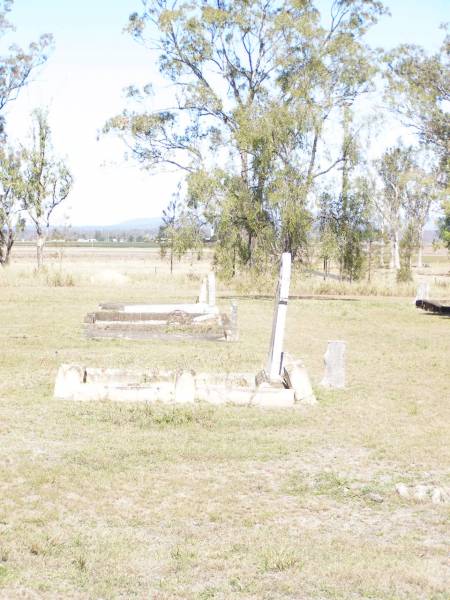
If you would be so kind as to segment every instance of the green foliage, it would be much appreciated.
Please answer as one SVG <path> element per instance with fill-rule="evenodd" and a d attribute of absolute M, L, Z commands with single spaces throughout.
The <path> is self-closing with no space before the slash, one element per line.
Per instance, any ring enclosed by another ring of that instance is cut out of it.
<path fill-rule="evenodd" d="M 324 261 L 325 278 L 327 273 L 328 263 L 331 258 L 336 258 L 339 264 L 340 278 L 345 277 L 352 281 L 360 279 L 363 273 L 364 259 L 363 243 L 371 232 L 372 205 L 374 192 L 372 182 L 361 176 L 355 177 L 352 173 L 360 160 L 360 155 L 357 138 L 357 133 L 352 130 L 352 118 L 351 111 L 346 106 L 343 117 L 343 125 L 344 133 L 342 151 L 342 176 L 341 193 L 337 196 L 326 192 L 322 194 L 320 205 L 320 224 L 321 254 Z"/>
<path fill-rule="evenodd" d="M 20 201 L 23 196 L 24 185 L 21 170 L 21 156 L 14 149 L 5 147 L 5 117 L 1 113 L 9 103 L 17 98 L 20 91 L 28 82 L 33 71 L 47 60 L 47 52 L 52 46 L 52 35 L 46 34 L 40 37 L 38 41 L 30 44 L 27 51 L 15 45 L 10 46 L 8 54 L 0 56 L 0 142 L 2 146 L 0 150 L 0 265 L 8 264 L 17 232 L 23 230 L 25 222 L 20 212 Z M 8 19 L 14 0 L 0 0 L 0 37 L 14 28 Z"/>
<path fill-rule="evenodd" d="M 75 286 L 75 280 L 74 276 L 70 273 L 66 273 L 61 269 L 57 270 L 52 270 L 46 273 L 46 282 L 49 287 L 71 287 Z"/>
<path fill-rule="evenodd" d="M 265 549 L 262 555 L 262 560 L 261 569 L 263 573 L 270 572 L 282 572 L 291 569 L 300 569 L 302 563 L 298 552 L 296 549 L 283 547 L 280 548 L 270 547 Z"/>
<path fill-rule="evenodd" d="M 14 45 L 9 48 L 9 54 L 0 56 L 0 112 L 4 109 L 8 103 L 16 99 L 20 91 L 28 82 L 33 71 L 47 61 L 47 52 L 52 49 L 53 39 L 50 34 L 44 34 L 36 42 L 32 42 L 26 50 Z M 0 3 L 0 36 L 4 35 L 8 30 L 14 29 L 8 18 L 8 14 L 11 10 L 13 4 L 13 0 L 2 0 Z M 3 133 L 5 122 L 3 115 L 0 115 L 0 133 Z"/>
<path fill-rule="evenodd" d="M 438 168 L 427 169 L 419 165 L 416 155 L 413 168 L 405 174 L 406 184 L 404 210 L 409 229 L 413 230 L 408 234 L 414 241 L 415 249 L 419 249 L 422 243 L 422 234 L 428 219 L 432 207 L 436 205 L 445 192 L 439 182 L 439 175 Z"/>
<path fill-rule="evenodd" d="M 411 269 L 412 257 L 413 253 L 418 249 L 420 243 L 416 225 L 415 223 L 409 222 L 403 234 L 400 244 L 400 268 L 397 272 L 397 282 L 402 283 L 412 281 L 413 278 Z"/>
<path fill-rule="evenodd" d="M 42 268 L 43 262 L 43 248 L 50 224 L 50 220 L 54 209 L 66 199 L 72 187 L 73 179 L 69 170 L 64 161 L 55 157 L 51 142 L 51 132 L 46 113 L 42 110 L 36 110 L 33 114 L 33 126 L 31 147 L 23 149 L 22 157 L 24 168 L 24 190 L 22 200 L 23 209 L 26 210 L 35 227 L 38 239 L 37 252 L 38 269 Z"/>
<path fill-rule="evenodd" d="M 413 148 L 404 146 L 400 143 L 396 146 L 386 149 L 381 158 L 377 163 L 378 171 L 383 187 L 381 195 L 375 199 L 375 204 L 380 216 L 389 239 L 391 248 L 391 254 L 390 267 L 400 269 L 399 243 L 402 224 L 403 209 L 407 201 L 406 193 L 408 181 L 408 173 L 414 168 Z"/>
<path fill-rule="evenodd" d="M 173 261 L 175 256 L 179 261 L 190 250 L 196 250 L 200 257 L 202 248 L 202 241 L 201 224 L 199 218 L 192 210 L 188 210 L 186 206 L 180 202 L 178 191 L 163 212 L 163 225 L 160 227 L 157 239 L 160 247 L 162 258 L 169 252 L 171 274 L 173 271 Z"/>
<path fill-rule="evenodd" d="M 374 59 L 361 38 L 384 10 L 382 3 L 375 0 L 352 0 L 334 3 L 330 28 L 323 28 L 314 2 L 245 0 L 214 2 L 210 0 L 170 4 L 164 0 L 150 0 L 144 3 L 144 12 L 130 15 L 128 30 L 136 40 L 158 50 L 160 73 L 177 86 L 177 106 L 157 111 L 149 110 L 145 105 L 146 93 L 132 88 L 131 100 L 143 104 L 111 119 L 105 126 L 105 132 L 113 131 L 125 139 L 144 168 L 155 169 L 162 165 L 175 165 L 187 173 L 190 202 L 199 207 L 214 229 L 217 240 L 216 261 L 223 271 L 233 274 L 242 266 L 263 270 L 283 249 L 302 261 L 307 256 L 312 217 L 308 205 L 308 196 L 318 179 L 342 162 L 342 156 L 331 158 L 326 165 L 320 165 L 319 160 L 326 122 L 333 111 L 352 104 L 358 95 L 369 90 L 376 69 Z"/>
<path fill-rule="evenodd" d="M 428 219 L 431 207 L 436 204 L 443 192 L 442 187 L 439 182 L 439 171 L 436 165 L 425 163 L 430 161 L 427 156 L 421 156 L 418 150 L 400 144 L 386 150 L 378 164 L 379 174 L 383 183 L 383 193 L 376 204 L 387 229 L 391 244 L 395 251 L 399 250 L 408 256 L 408 266 L 411 261 L 411 252 L 419 247 L 423 229 Z M 400 248 L 399 244 L 402 228 L 406 230 L 403 233 L 407 250 Z M 393 265 L 406 271 L 411 268 L 398 263 Z M 401 263 L 403 259 L 397 255 L 397 259 Z M 406 229 L 403 224 L 406 220 Z"/>
<path fill-rule="evenodd" d="M 5 265 L 9 263 L 10 255 L 15 239 L 17 233 L 23 230 L 25 222 L 20 212 L 20 200 L 22 196 L 24 187 L 24 182 L 21 173 L 21 158 L 19 153 L 10 148 L 0 148 L 0 183 L 1 187 L 0 196 L 0 265 Z"/>
<path fill-rule="evenodd" d="M 450 99 L 450 65 L 449 61 L 450 37 L 447 33 L 439 52 L 431 56 L 427 56 L 422 48 L 414 45 L 402 45 L 386 56 L 386 75 L 388 83 L 387 95 L 393 109 L 405 122 L 416 130 L 422 142 L 433 149 L 440 158 L 441 181 L 445 183 L 448 179 L 450 168 L 449 144 L 450 130 L 448 108 L 448 103 Z"/>
<path fill-rule="evenodd" d="M 352 281 L 360 279 L 362 275 L 365 260 L 363 244 L 367 237 L 370 227 L 370 206 L 366 198 L 361 190 L 357 190 L 344 196 L 333 197 L 330 193 L 323 193 L 321 200 L 320 227 L 321 255 L 325 262 L 336 258 L 340 268 L 340 275 Z"/>
<path fill-rule="evenodd" d="M 439 220 L 439 229 L 440 237 L 446 247 L 450 252 L 450 201 L 444 201 L 442 207 L 444 212 L 444 216 Z"/>

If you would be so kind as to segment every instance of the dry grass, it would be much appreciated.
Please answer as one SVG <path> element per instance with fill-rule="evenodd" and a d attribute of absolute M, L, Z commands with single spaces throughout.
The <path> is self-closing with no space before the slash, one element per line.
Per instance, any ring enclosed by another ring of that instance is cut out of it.
<path fill-rule="evenodd" d="M 146 267 L 146 259 L 132 255 L 91 255 L 87 258 L 75 253 L 64 258 L 63 269 L 73 277 L 74 286 L 50 286 L 46 276 L 34 277 L 28 257 L 0 276 L 2 327 L 0 331 L 0 598 L 85 599 L 357 599 L 449 599 L 449 506 L 401 500 L 394 492 L 396 482 L 450 486 L 450 379 L 449 375 L 450 319 L 423 314 L 414 309 L 411 299 L 373 297 L 359 300 L 293 300 L 289 304 L 286 349 L 304 359 L 315 385 L 322 376 L 322 358 L 328 338 L 348 341 L 348 389 L 327 393 L 317 387 L 318 407 L 277 411 L 212 406 L 179 407 L 56 402 L 52 397 L 52 384 L 60 362 L 79 362 L 86 365 L 176 368 L 186 366 L 208 371 L 255 371 L 265 362 L 273 301 L 240 298 L 241 341 L 235 344 L 144 341 L 84 340 L 81 330 L 82 317 L 100 301 L 191 299 L 198 293 L 198 279 L 187 262 L 173 279 Z M 94 274 L 114 268 L 131 281 L 127 285 L 97 281 Z M 48 268 L 56 273 L 60 267 L 56 259 Z M 206 272 L 208 265 L 202 261 L 198 272 Z M 222 286 L 218 294 L 231 293 Z"/>

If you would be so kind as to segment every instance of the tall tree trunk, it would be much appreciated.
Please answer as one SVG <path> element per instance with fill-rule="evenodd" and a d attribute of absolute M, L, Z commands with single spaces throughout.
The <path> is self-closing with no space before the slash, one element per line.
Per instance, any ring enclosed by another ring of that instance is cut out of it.
<path fill-rule="evenodd" d="M 418 239 L 419 242 L 418 251 L 417 268 L 423 269 L 423 233 L 422 229 L 420 229 Z"/>
<path fill-rule="evenodd" d="M 397 229 L 394 234 L 394 266 L 396 270 L 400 269 L 400 252 L 399 233 Z"/>
<path fill-rule="evenodd" d="M 8 265 L 10 261 L 10 256 L 13 245 L 15 240 L 14 230 L 9 223 L 6 229 L 0 232 L 0 265 L 4 266 Z"/>
<path fill-rule="evenodd" d="M 6 245 L 6 252 L 4 258 L 4 264 L 7 265 L 10 263 L 10 258 L 11 252 L 14 242 L 14 238 L 11 236 L 10 236 Z"/>
<path fill-rule="evenodd" d="M 372 241 L 373 240 L 369 239 L 369 243 L 368 262 L 368 280 L 369 284 L 371 282 L 372 262 Z"/>
<path fill-rule="evenodd" d="M 37 267 L 38 271 L 42 269 L 43 268 L 44 258 L 44 249 L 46 238 L 45 234 L 41 232 L 40 231 L 37 235 L 36 249 L 37 263 Z"/>
<path fill-rule="evenodd" d="M 399 233 L 397 229 L 391 233 L 391 249 L 390 266 L 389 264 L 390 269 L 396 269 L 396 270 L 400 269 L 400 260 L 399 237 Z"/>
<path fill-rule="evenodd" d="M 394 269 L 395 265 L 395 258 L 394 260 L 395 252 L 395 247 L 394 238 L 391 234 L 390 239 L 390 252 L 389 269 Z"/>

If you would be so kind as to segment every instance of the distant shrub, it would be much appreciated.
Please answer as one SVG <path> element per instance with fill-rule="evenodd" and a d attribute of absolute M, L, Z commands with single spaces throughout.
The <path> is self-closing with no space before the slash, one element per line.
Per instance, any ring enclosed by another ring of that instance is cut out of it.
<path fill-rule="evenodd" d="M 55 271 L 51 272 L 47 272 L 46 278 L 46 282 L 49 287 L 71 287 L 75 286 L 75 279 L 73 275 L 69 273 L 66 273 L 62 271 Z"/>
<path fill-rule="evenodd" d="M 398 283 L 404 283 L 411 282 L 413 279 L 411 268 L 406 264 L 402 264 L 401 268 L 397 271 L 397 274 L 396 279 Z"/>

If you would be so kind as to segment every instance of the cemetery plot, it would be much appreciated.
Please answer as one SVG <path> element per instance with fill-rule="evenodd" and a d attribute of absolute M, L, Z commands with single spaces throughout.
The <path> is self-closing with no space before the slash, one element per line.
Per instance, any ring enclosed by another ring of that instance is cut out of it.
<path fill-rule="evenodd" d="M 237 306 L 232 304 L 230 315 L 220 312 L 216 305 L 215 282 L 214 274 L 212 272 L 202 283 L 197 303 L 165 304 L 138 304 L 116 303 L 102 303 L 97 311 L 87 314 L 85 318 L 85 334 L 90 338 L 150 339 L 154 338 L 169 339 L 202 339 L 211 340 L 234 341 L 238 339 L 237 318 Z"/>
<path fill-rule="evenodd" d="M 201 400 L 214 404 L 230 403 L 248 405 L 280 407 L 293 406 L 296 401 L 311 404 L 316 402 L 304 364 L 289 357 L 284 361 L 283 345 L 291 271 L 291 255 L 285 252 L 282 256 L 280 274 L 276 295 L 271 338 L 266 369 L 255 376 L 241 373 L 223 374 L 196 374 L 190 371 L 160 373 L 154 370 L 140 372 L 112 369 L 95 369 L 74 365 L 61 365 L 57 375 L 54 392 L 55 398 L 73 400 L 98 400 L 190 403 Z M 174 305 L 114 304 L 107 303 L 100 306 L 100 310 L 87 316 L 87 334 L 93 337 L 134 337 L 144 339 L 155 336 L 176 337 L 185 335 L 179 328 L 188 327 L 188 335 L 214 339 L 210 327 L 218 322 L 223 329 L 223 339 L 237 339 L 237 324 L 236 305 L 232 306 L 231 319 L 219 314 L 211 299 L 215 302 L 214 278 L 210 275 L 208 279 L 209 303 L 199 302 L 195 304 Z M 207 329 L 201 333 L 192 332 L 194 327 Z M 205 290 L 203 282 L 200 297 Z"/>
<path fill-rule="evenodd" d="M 100 400 L 142 402 L 149 403 L 157 401 L 165 403 L 190 404 L 197 400 L 215 404 L 230 403 L 240 405 L 285 407 L 294 405 L 295 391 L 284 386 L 274 389 L 270 386 L 256 385 L 254 375 L 246 373 L 216 374 L 212 375 L 204 373 L 196 374 L 190 371 L 174 372 L 161 372 L 157 370 L 144 370 L 138 371 L 118 369 L 103 369 L 87 368 L 76 365 L 61 365 L 56 379 L 54 393 L 55 398 L 67 400 Z"/>

